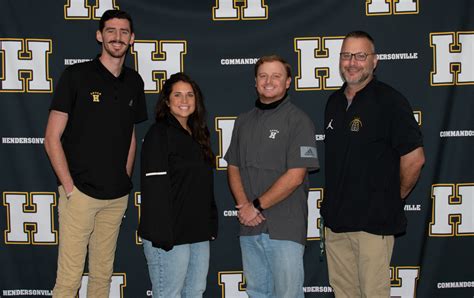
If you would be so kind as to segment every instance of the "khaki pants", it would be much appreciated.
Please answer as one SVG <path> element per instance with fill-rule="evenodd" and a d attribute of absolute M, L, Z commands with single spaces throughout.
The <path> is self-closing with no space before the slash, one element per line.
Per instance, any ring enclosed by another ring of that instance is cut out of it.
<path fill-rule="evenodd" d="M 357 297 L 380 298 L 390 297 L 390 271 L 389 267 L 394 243 L 394 236 L 386 236 L 376 235 L 365 232 L 334 233 L 328 228 L 326 228 L 326 249 L 330 284 L 334 290 L 336 298 L 345 297 L 353 298 Z"/>
<path fill-rule="evenodd" d="M 87 251 L 89 251 L 89 277 L 87 294 L 89 298 L 96 297 L 108 298 L 115 254 L 116 244 L 122 219 L 128 203 L 128 195 L 117 199 L 107 200 L 94 199 L 75 188 L 68 199 L 62 186 L 60 186 L 59 191 L 59 241 L 58 264 L 56 283 L 53 292 L 53 297 L 76 297 L 81 282 Z"/>

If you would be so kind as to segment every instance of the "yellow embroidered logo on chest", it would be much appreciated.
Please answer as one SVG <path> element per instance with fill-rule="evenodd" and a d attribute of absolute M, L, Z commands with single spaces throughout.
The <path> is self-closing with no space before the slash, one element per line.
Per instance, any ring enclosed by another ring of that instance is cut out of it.
<path fill-rule="evenodd" d="M 355 117 L 350 123 L 350 131 L 357 132 L 358 132 L 363 125 L 362 126 L 362 122 L 359 117 Z"/>
<path fill-rule="evenodd" d="M 92 91 L 94 92 L 90 92 L 90 94 L 92 97 L 92 101 L 95 102 L 100 102 L 100 99 L 101 93 L 96 91 Z"/>

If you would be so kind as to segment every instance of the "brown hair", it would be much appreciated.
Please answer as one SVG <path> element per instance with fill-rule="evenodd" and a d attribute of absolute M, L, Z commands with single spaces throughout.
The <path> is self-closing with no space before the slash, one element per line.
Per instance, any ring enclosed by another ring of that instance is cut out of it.
<path fill-rule="evenodd" d="M 203 155 L 206 161 L 213 167 L 215 167 L 215 156 L 211 149 L 210 140 L 210 133 L 206 121 L 206 109 L 204 105 L 204 99 L 201 91 L 196 82 L 192 80 L 189 76 L 182 72 L 180 72 L 172 75 L 165 83 L 160 93 L 156 108 L 156 120 L 159 121 L 163 119 L 170 113 L 170 109 L 167 104 L 172 91 L 173 85 L 178 82 L 182 82 L 189 83 L 193 90 L 195 96 L 196 108 L 194 112 L 188 117 L 188 124 L 191 130 L 193 138 L 201 145 Z"/>
<path fill-rule="evenodd" d="M 283 64 L 286 71 L 287 77 L 290 77 L 291 79 L 291 65 L 285 60 L 281 57 L 277 55 L 269 55 L 267 56 L 263 56 L 256 62 L 254 70 L 255 74 L 255 77 L 257 77 L 258 70 L 261 65 L 266 62 L 276 62 L 274 61 L 280 62 Z"/>

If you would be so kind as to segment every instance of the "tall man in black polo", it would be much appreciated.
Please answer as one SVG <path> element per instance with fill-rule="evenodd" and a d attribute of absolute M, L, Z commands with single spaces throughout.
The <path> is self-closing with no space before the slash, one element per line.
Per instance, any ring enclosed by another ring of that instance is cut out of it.
<path fill-rule="evenodd" d="M 389 267 L 394 241 L 394 235 L 405 232 L 406 218 L 404 214 L 404 201 L 418 179 L 424 160 L 421 133 L 408 101 L 398 92 L 391 87 L 377 80 L 373 74 L 377 61 L 373 39 L 366 32 L 355 31 L 348 34 L 343 41 L 340 57 L 340 71 L 345 83 L 342 88 L 331 95 L 327 103 L 325 113 L 325 164 L 326 182 L 325 195 L 321 212 L 326 224 L 326 244 L 330 283 L 337 297 L 390 297 L 390 274 Z"/>
<path fill-rule="evenodd" d="M 74 65 L 66 69 L 59 80 L 51 105 L 45 138 L 45 147 L 59 182 L 59 228 L 60 232 L 57 277 L 53 293 L 53 297 L 75 297 L 80 286 L 86 255 L 88 251 L 89 267 L 88 297 L 108 297 L 115 253 L 116 243 L 122 219 L 127 206 L 129 192 L 132 186 L 130 178 L 134 162 L 136 145 L 134 129 L 134 124 L 147 119 L 143 80 L 135 71 L 123 65 L 128 48 L 134 41 L 133 25 L 131 17 L 125 12 L 117 10 L 110 10 L 103 13 L 96 36 L 102 47 L 101 55 L 93 61 Z"/>

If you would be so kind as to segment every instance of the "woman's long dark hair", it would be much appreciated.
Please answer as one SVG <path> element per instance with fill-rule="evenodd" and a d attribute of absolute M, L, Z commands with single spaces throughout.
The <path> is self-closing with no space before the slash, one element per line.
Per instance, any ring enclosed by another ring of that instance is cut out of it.
<path fill-rule="evenodd" d="M 178 82 L 182 82 L 189 83 L 193 90 L 195 97 L 195 110 L 189 117 L 187 123 L 191 130 L 193 138 L 201 145 L 204 158 L 212 167 L 215 167 L 215 156 L 211 149 L 210 140 L 210 135 L 206 120 L 206 109 L 204 105 L 204 99 L 201 91 L 197 83 L 184 73 L 180 72 L 179 73 L 173 74 L 165 83 L 160 93 L 156 108 L 156 120 L 159 121 L 167 117 L 170 113 L 170 109 L 168 105 L 173 85 Z"/>

